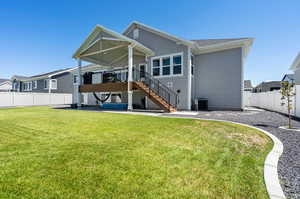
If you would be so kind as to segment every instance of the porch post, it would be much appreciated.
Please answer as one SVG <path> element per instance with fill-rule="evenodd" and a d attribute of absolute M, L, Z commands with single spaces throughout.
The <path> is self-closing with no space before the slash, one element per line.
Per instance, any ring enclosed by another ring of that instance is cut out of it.
<path fill-rule="evenodd" d="M 129 45 L 128 48 L 128 111 L 131 111 L 133 109 L 132 104 L 132 97 L 133 93 L 132 88 L 132 82 L 133 66 L 133 49 L 132 45 Z"/>
<path fill-rule="evenodd" d="M 81 93 L 79 92 L 79 88 L 82 82 L 81 77 L 81 64 L 82 64 L 80 59 L 78 59 L 78 63 L 77 74 L 78 79 L 76 80 L 78 81 L 77 84 L 76 95 L 77 107 L 81 107 Z"/>
<path fill-rule="evenodd" d="M 192 98 L 191 94 L 192 96 L 191 90 L 192 92 L 192 70 L 191 53 L 191 47 L 188 47 L 188 51 L 187 56 L 188 56 L 187 61 L 188 59 L 187 67 L 188 65 L 187 76 L 188 81 L 187 84 L 187 106 L 188 110 L 191 110 L 191 102 Z"/>
<path fill-rule="evenodd" d="M 52 87 L 52 83 L 51 78 L 48 80 L 48 92 L 50 95 Z"/>

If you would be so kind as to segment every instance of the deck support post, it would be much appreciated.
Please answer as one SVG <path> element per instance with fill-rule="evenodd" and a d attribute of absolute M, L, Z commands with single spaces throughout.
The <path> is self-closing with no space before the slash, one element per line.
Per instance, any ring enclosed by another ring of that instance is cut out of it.
<path fill-rule="evenodd" d="M 133 109 L 132 103 L 133 97 L 132 85 L 133 77 L 132 79 L 133 73 L 133 47 L 134 46 L 130 45 L 128 47 L 128 111 L 132 111 Z"/>
<path fill-rule="evenodd" d="M 79 90 L 80 86 L 82 82 L 81 77 L 81 63 L 82 65 L 81 59 L 78 59 L 78 62 L 77 75 L 78 78 L 77 79 L 78 83 L 77 81 L 76 95 L 77 107 L 81 107 L 81 94 Z"/>
<path fill-rule="evenodd" d="M 187 73 L 187 81 L 188 79 L 187 84 L 187 109 L 190 110 L 191 110 L 192 94 L 192 62 L 191 58 L 192 56 L 191 51 L 191 47 L 188 47 L 188 51 L 187 55 L 188 53 L 187 64 L 188 68 Z"/>

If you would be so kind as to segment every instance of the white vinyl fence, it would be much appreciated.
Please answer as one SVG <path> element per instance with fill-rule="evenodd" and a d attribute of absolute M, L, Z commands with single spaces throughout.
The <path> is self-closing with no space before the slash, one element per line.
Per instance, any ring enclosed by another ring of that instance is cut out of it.
<path fill-rule="evenodd" d="M 282 113 L 286 113 L 288 112 L 287 107 L 286 100 L 281 100 L 281 95 L 279 90 L 275 90 L 277 91 L 273 91 L 257 93 L 244 92 L 244 102 L 245 106 L 252 106 L 261 108 L 265 109 Z M 292 97 L 291 96 L 292 103 L 291 103 L 293 107 L 292 106 L 291 114 L 295 116 L 300 117 L 300 84 L 298 87 L 298 84 L 295 88 L 295 91 L 296 95 Z M 282 102 L 285 102 L 285 105 L 281 106 Z"/>
<path fill-rule="evenodd" d="M 27 106 L 48 105 L 57 105 L 72 104 L 72 94 L 51 93 L 29 93 L 9 92 L 0 92 L 0 107 L 19 106 Z"/>

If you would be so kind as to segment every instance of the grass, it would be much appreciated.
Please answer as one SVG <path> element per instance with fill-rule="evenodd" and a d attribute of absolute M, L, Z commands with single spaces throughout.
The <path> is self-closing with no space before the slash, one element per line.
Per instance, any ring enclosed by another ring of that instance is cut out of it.
<path fill-rule="evenodd" d="M 104 198 L 181 198 L 221 198 L 225 199 L 234 198 L 268 198 L 263 179 L 263 166 L 265 157 L 272 147 L 272 141 L 259 131 L 237 125 L 219 122 L 182 119 L 176 119 L 79 111 L 69 110 L 56 110 L 45 107 L 33 107 L 29 108 L 0 109 L 0 198 L 35 199 L 61 198 L 65 199 Z"/>

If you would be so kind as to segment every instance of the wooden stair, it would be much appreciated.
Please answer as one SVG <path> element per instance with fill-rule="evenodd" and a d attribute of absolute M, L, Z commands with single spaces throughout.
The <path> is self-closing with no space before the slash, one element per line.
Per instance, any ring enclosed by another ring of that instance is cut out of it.
<path fill-rule="evenodd" d="M 145 93 L 149 98 L 152 101 L 159 106 L 164 110 L 168 112 L 173 112 L 177 111 L 175 107 L 174 107 L 165 100 L 160 96 L 153 90 L 146 85 L 146 84 L 141 81 L 136 81 L 132 84 L 137 88 Z"/>

